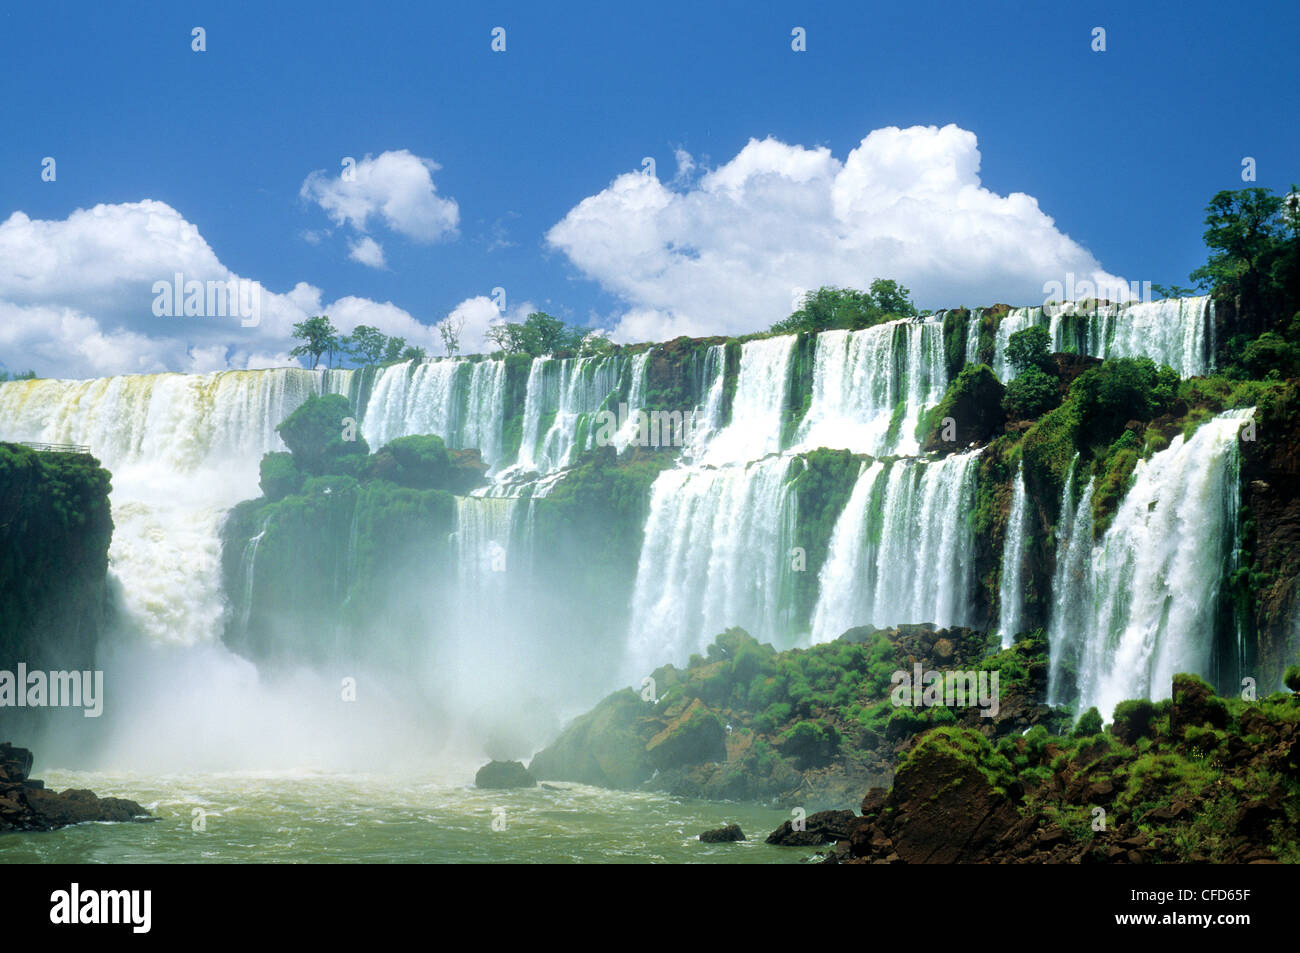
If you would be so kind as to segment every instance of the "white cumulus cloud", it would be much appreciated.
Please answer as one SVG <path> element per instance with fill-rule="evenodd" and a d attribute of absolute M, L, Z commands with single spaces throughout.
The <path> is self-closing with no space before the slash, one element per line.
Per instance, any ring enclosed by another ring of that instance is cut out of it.
<path fill-rule="evenodd" d="M 606 189 L 577 203 L 547 234 L 548 244 L 564 253 L 576 268 L 626 303 L 613 336 L 619 340 L 665 339 L 676 334 L 739 333 L 758 330 L 789 313 L 795 290 L 837 285 L 865 288 L 880 276 L 900 280 L 922 307 L 1042 302 L 1044 283 L 1074 273 L 1078 280 L 1117 282 L 1089 252 L 1061 231 L 1033 197 L 1020 192 L 1001 196 L 980 185 L 980 153 L 974 133 L 951 125 L 873 130 L 842 162 L 828 150 L 753 138 L 733 159 L 700 175 L 688 156 L 678 155 L 679 184 L 694 172 L 693 184 L 679 191 L 642 172 L 620 175 Z"/>
<path fill-rule="evenodd" d="M 349 257 L 353 260 L 372 268 L 383 269 L 386 265 L 382 246 L 372 238 L 367 235 L 351 243 Z"/>
<path fill-rule="evenodd" d="M 459 222 L 459 209 L 456 200 L 439 196 L 432 176 L 441 167 L 431 159 L 417 156 L 405 149 L 384 152 L 374 157 L 367 155 L 360 161 L 332 176 L 321 170 L 310 173 L 301 185 L 300 196 L 319 205 L 337 225 L 348 225 L 360 232 L 367 232 L 371 217 L 376 218 L 391 230 L 421 242 L 430 242 L 455 235 Z"/>
<path fill-rule="evenodd" d="M 261 287 L 256 326 L 244 326 L 241 315 L 175 316 L 168 310 L 155 315 L 155 283 L 173 284 L 178 273 L 184 282 L 253 282 L 224 266 L 197 228 L 172 207 L 156 200 L 75 209 L 66 219 L 38 220 L 18 210 L 0 224 L 0 361 L 11 370 L 33 369 L 42 376 L 82 377 L 166 371 L 195 371 L 290 364 L 293 325 L 312 315 L 327 314 L 343 334 L 364 323 L 433 351 L 437 339 L 431 327 L 394 304 L 350 296 L 326 302 L 320 289 L 301 281 L 283 294 Z"/>

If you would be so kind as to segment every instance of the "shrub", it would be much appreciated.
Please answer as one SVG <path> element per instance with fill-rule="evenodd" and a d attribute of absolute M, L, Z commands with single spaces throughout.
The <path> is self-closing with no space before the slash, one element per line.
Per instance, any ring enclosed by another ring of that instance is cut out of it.
<path fill-rule="evenodd" d="M 304 476 L 294 463 L 292 454 L 285 452 L 274 452 L 264 455 L 260 463 L 260 485 L 263 495 L 269 501 L 278 501 L 289 495 L 297 492 L 302 487 Z"/>
<path fill-rule="evenodd" d="M 1002 404 L 1006 413 L 1014 419 L 1023 420 L 1036 419 L 1059 404 L 1059 385 L 1056 377 L 1047 373 L 1035 366 L 1032 366 L 1008 383 Z M 1031 328 L 1025 331 L 1042 329 Z"/>
<path fill-rule="evenodd" d="M 1111 730 L 1124 743 L 1132 745 L 1142 738 L 1151 736 L 1152 722 L 1156 714 L 1156 706 L 1146 699 L 1135 699 L 1119 703 L 1115 708 Z"/>
<path fill-rule="evenodd" d="M 1078 738 L 1096 735 L 1102 730 L 1102 719 L 1097 707 L 1091 707 L 1081 716 L 1072 733 L 1072 737 Z"/>

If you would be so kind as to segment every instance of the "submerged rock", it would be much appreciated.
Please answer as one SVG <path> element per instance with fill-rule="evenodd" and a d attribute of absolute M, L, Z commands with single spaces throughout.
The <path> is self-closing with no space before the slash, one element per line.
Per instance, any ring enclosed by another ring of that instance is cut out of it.
<path fill-rule="evenodd" d="M 475 779 L 476 787 L 484 789 L 504 789 L 534 787 L 538 783 L 536 779 L 520 761 L 501 761 L 493 760 L 478 770 Z"/>
<path fill-rule="evenodd" d="M 701 842 L 712 843 L 742 841 L 747 840 L 738 824 L 732 824 L 724 827 L 703 832 L 697 837 Z"/>
<path fill-rule="evenodd" d="M 118 798 L 100 798 L 89 790 L 75 789 L 58 792 L 46 790 L 43 781 L 29 778 L 33 757 L 31 750 L 0 742 L 0 832 L 35 831 L 48 831 L 75 824 L 89 822 L 120 822 L 154 820 L 152 816 L 135 801 Z"/>

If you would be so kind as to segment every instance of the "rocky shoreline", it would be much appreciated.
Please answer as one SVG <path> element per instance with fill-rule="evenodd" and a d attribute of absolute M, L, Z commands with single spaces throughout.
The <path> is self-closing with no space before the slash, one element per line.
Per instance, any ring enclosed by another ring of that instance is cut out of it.
<path fill-rule="evenodd" d="M 89 822 L 137 822 L 155 820 L 147 811 L 132 800 L 110 797 L 101 798 L 89 790 L 73 789 L 57 792 L 46 789 L 43 781 L 29 777 L 34 759 L 31 750 L 0 742 L 0 833 L 13 832 L 51 831 L 71 825 Z"/>

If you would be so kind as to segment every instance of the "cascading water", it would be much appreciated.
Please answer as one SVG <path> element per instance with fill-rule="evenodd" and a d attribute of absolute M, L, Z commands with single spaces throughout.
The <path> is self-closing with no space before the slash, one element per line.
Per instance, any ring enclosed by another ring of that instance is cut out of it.
<path fill-rule="evenodd" d="M 793 334 L 747 342 L 743 347 L 738 379 L 730 423 L 710 441 L 702 457 L 704 463 L 716 465 L 749 461 L 780 450 L 784 403 L 796 340 Z"/>
<path fill-rule="evenodd" d="M 140 629 L 147 641 L 189 643 L 214 641 L 220 633 L 225 605 L 220 576 L 220 524 L 227 510 L 238 501 L 258 495 L 258 465 L 264 452 L 284 449 L 274 427 L 308 398 L 323 391 L 347 392 L 350 373 L 279 369 L 260 371 L 229 371 L 200 375 L 132 375 L 83 381 L 40 380 L 0 385 L 0 437 L 11 440 L 88 446 L 113 474 L 111 500 L 114 529 L 109 555 L 111 572 L 120 582 L 127 623 Z"/>
<path fill-rule="evenodd" d="M 1018 470 L 1013 487 L 1012 503 L 1008 517 L 1004 542 L 999 593 L 999 630 L 1002 646 L 1006 648 L 1011 646 L 1020 630 L 1023 602 L 1023 574 L 1022 569 L 1029 527 L 1029 514 L 1022 462 Z"/>
<path fill-rule="evenodd" d="M 973 507 L 978 450 L 930 462 L 919 460 L 874 461 L 863 470 L 832 533 L 828 556 L 820 575 L 820 596 L 813 614 L 812 638 L 815 643 L 832 640 L 853 626 L 869 624 L 880 627 L 903 623 L 933 623 L 940 627 L 971 624 L 970 598 L 974 548 L 969 516 Z"/>
<path fill-rule="evenodd" d="M 364 408 L 362 432 L 373 451 L 399 437 L 417 434 L 437 434 L 453 449 L 478 448 L 485 462 L 495 470 L 502 462 L 502 427 L 506 415 L 505 400 L 506 369 L 504 360 L 440 360 L 412 366 L 409 362 L 387 366 L 380 371 Z"/>
<path fill-rule="evenodd" d="M 590 418 L 606 404 L 618 387 L 622 360 L 615 356 L 559 360 L 543 358 L 533 360 L 528 381 L 523 420 L 523 431 L 518 460 L 512 469 L 516 473 L 547 473 L 571 465 L 577 452 L 594 446 L 597 430 Z"/>
<path fill-rule="evenodd" d="M 1158 365 L 1172 366 L 1182 377 L 1206 375 L 1213 367 L 1214 341 L 1214 305 L 1208 295 L 1076 310 L 1073 304 L 1013 309 L 1004 316 L 996 332 L 994 371 L 1004 382 L 1015 376 L 1006 356 L 1011 334 L 1031 326 L 1046 327 L 1051 338 L 1051 349 L 1056 352 L 1072 352 L 1104 359 L 1122 357 L 1149 357 Z"/>
<path fill-rule="evenodd" d="M 980 325 L 985 310 L 981 308 L 971 309 L 967 330 L 965 357 L 964 363 L 972 366 L 978 363 Z"/>
<path fill-rule="evenodd" d="M 1064 656 L 1077 658 L 1078 711 L 1094 706 L 1108 719 L 1118 701 L 1134 697 L 1168 698 L 1173 674 L 1183 671 L 1210 677 L 1220 588 L 1235 536 L 1238 505 L 1239 429 L 1254 409 L 1227 412 L 1206 422 L 1187 440 L 1178 434 L 1168 448 L 1137 464 L 1131 485 L 1106 533 L 1093 545 L 1087 562 L 1067 556 L 1082 572 L 1063 577 L 1054 608 L 1053 630 Z M 1073 521 L 1071 549 L 1087 542 L 1086 509 L 1091 494 L 1086 494 Z"/>
<path fill-rule="evenodd" d="M 684 663 L 690 653 L 703 651 L 718 633 L 731 626 L 742 626 L 763 641 L 782 641 L 785 600 L 793 539 L 793 512 L 788 482 L 792 457 L 773 456 L 756 462 L 718 467 L 683 467 L 663 472 L 653 485 L 631 609 L 626 676 L 636 681 L 664 662 Z"/>
<path fill-rule="evenodd" d="M 829 331 L 817 335 L 811 401 L 795 440 L 800 448 L 832 447 L 873 455 L 889 453 L 916 454 L 919 448 L 914 434 L 921 411 L 941 400 L 947 384 L 941 320 L 896 321 L 855 332 Z"/>

